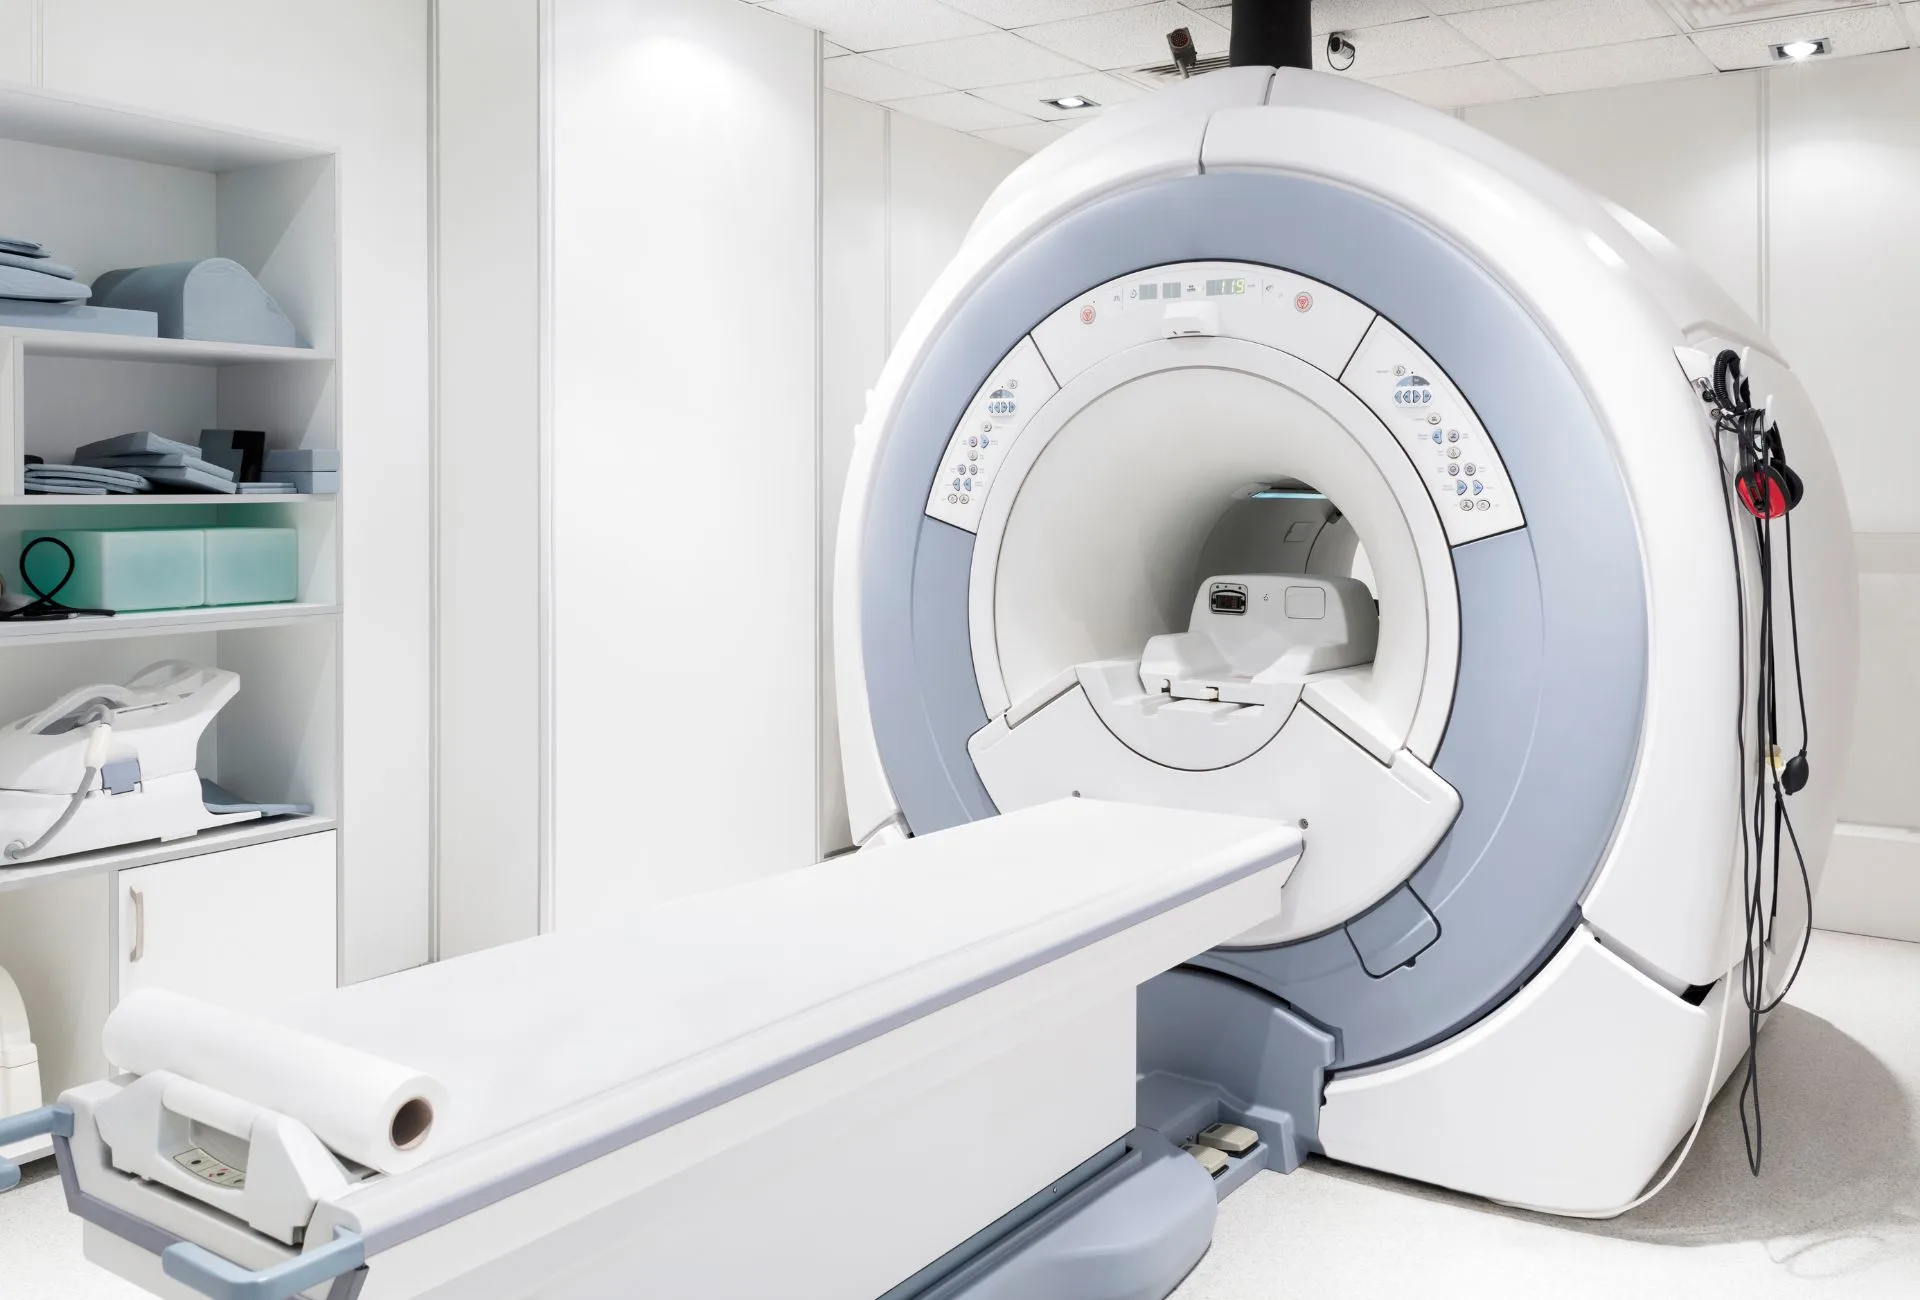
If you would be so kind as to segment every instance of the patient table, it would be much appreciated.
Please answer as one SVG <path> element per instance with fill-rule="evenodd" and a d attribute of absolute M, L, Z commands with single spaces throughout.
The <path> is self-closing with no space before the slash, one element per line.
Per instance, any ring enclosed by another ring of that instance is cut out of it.
<path fill-rule="evenodd" d="M 619 924 L 543 937 L 401 973 L 284 1009 L 276 1024 L 431 1075 L 445 1090 L 425 1163 L 385 1175 L 331 1157 L 307 1179 L 263 1170 L 300 1168 L 301 1120 L 193 1081 L 160 1087 L 153 1125 L 126 1137 L 129 1074 L 71 1090 L 36 1120 L 53 1133 L 70 1207 L 84 1219 L 87 1257 L 165 1297 L 342 1300 L 653 1297 L 825 1299 L 1015 1293 L 952 1280 L 1076 1194 L 1160 1157 L 1169 1194 L 1195 1197 L 1191 1229 L 1156 1267 L 1190 1268 L 1211 1233 L 1213 1193 L 1198 1165 L 1135 1128 L 1135 987 L 1274 912 L 1301 843 L 1291 825 L 1227 816 L 1070 799 L 654 907 Z M 240 1187 L 174 1178 L 183 1191 L 123 1171 L 177 1153 L 182 1133 L 254 1154 Z M 247 1223 L 301 1225 L 276 1239 Z"/>

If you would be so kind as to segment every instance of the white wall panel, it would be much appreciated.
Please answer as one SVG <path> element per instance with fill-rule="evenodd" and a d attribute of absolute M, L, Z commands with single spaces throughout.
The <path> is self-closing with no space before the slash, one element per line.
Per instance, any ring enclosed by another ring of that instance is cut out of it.
<path fill-rule="evenodd" d="M 821 539 L 821 646 L 820 855 L 851 844 L 844 785 L 840 777 L 836 700 L 831 653 L 833 606 L 832 580 L 837 527 L 855 431 L 865 412 L 865 396 L 879 375 L 888 350 L 887 316 L 888 268 L 887 153 L 889 111 L 873 104 L 829 92 L 824 96 L 821 144 L 822 237 L 821 246 Z"/>
<path fill-rule="evenodd" d="M 427 957 L 428 917 L 428 299 L 428 0 L 334 0 L 326 4 L 263 4 L 253 0 L 59 0 L 38 5 L 40 77 L 51 90 L 339 145 L 343 343 L 340 367 L 343 435 L 354 479 L 341 503 L 349 613 L 343 626 L 345 727 L 343 976 L 352 981 L 418 963 Z M 0 0 L 0 42 L 19 29 L 18 5 Z M 0 53 L 0 68 L 18 56 Z"/>
<path fill-rule="evenodd" d="M 892 114 L 889 159 L 890 251 L 889 258 L 890 344 L 897 339 L 915 308 L 956 252 L 966 232 L 994 189 L 1027 155 L 902 114 Z"/>
<path fill-rule="evenodd" d="M 1760 106 L 1758 74 L 1735 74 L 1509 102 L 1466 111 L 1465 120 L 1533 155 L 1647 221 L 1695 258 L 1743 307 L 1758 317 L 1760 306 L 1759 140 Z"/>
<path fill-rule="evenodd" d="M 1888 385 L 1909 378 L 1920 347 L 1920 162 L 1920 53 L 1904 52 L 1794 68 L 1772 78 L 1771 164 L 1772 332 L 1804 379 L 1833 439 L 1856 528 L 1863 532 L 1920 532 L 1920 440 L 1888 399 Z"/>
<path fill-rule="evenodd" d="M 925 293 L 956 252 L 968 228 L 993 190 L 1027 155 L 850 98 L 826 95 L 822 153 L 822 311 L 821 546 L 823 583 L 830 583 L 843 489 L 855 430 L 890 348 Z M 831 657 L 822 659 L 821 821 L 819 850 L 823 855 L 851 847 L 839 753 Z M 830 653 L 832 605 L 830 586 L 823 595 L 822 648 Z"/>
<path fill-rule="evenodd" d="M 731 0 L 555 0 L 551 65 L 554 811 L 554 920 L 560 928 L 813 860 L 816 816 L 817 51 L 814 33 Z"/>
<path fill-rule="evenodd" d="M 37 20 L 35 0 L 0 0 L 0 81 L 10 81 L 30 85 L 35 77 L 37 58 L 35 27 Z"/>
<path fill-rule="evenodd" d="M 436 598 L 436 843 L 438 956 L 447 957 L 537 934 L 540 920 L 541 659 L 540 362 L 541 337 L 540 6 L 537 0 L 506 0 L 485 4 L 441 0 L 436 5 Z"/>

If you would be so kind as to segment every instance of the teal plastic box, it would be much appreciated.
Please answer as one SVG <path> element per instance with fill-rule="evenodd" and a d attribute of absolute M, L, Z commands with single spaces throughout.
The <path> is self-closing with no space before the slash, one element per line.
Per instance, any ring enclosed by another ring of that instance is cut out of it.
<path fill-rule="evenodd" d="M 23 549 L 37 537 L 50 537 L 64 543 L 73 553 L 73 575 L 55 597 L 62 605 L 124 612 L 198 607 L 206 603 L 206 529 L 127 529 L 123 530 L 51 530 L 22 536 Z M 52 593 L 67 571 L 67 559 L 55 545 L 40 545 L 27 554 L 22 574 L 41 590 Z"/>
<path fill-rule="evenodd" d="M 298 594 L 297 534 L 293 528 L 253 527 L 226 527 L 205 530 L 205 604 L 212 606 L 296 601 Z"/>

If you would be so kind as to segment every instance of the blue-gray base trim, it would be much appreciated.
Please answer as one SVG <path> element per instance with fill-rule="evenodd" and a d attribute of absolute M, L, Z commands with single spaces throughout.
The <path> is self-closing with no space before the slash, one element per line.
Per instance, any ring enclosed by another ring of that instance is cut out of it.
<path fill-rule="evenodd" d="M 1211 1242 L 1216 1204 L 1214 1181 L 1197 1162 L 1153 1132 L 1140 1128 L 1107 1148 L 952 1251 L 887 1292 L 881 1300 L 1164 1300 L 1192 1270 Z"/>
<path fill-rule="evenodd" d="M 863 536 L 862 634 L 870 710 L 882 764 L 909 828 L 918 835 L 996 813 L 965 746 L 986 720 L 971 659 L 967 601 L 975 538 L 922 513 L 948 438 L 980 384 L 1012 346 L 1057 309 L 1097 285 L 1146 268 L 1183 261 L 1224 260 L 1282 268 L 1339 288 L 1383 314 L 1420 344 L 1461 389 L 1498 447 L 1528 517 L 1527 528 L 1454 548 L 1462 640 L 1455 700 L 1434 768 L 1462 794 L 1463 811 L 1441 846 L 1377 915 L 1281 948 L 1210 953 L 1205 966 L 1263 990 L 1336 1038 L 1338 1069 L 1389 1061 L 1452 1035 L 1502 1003 L 1566 937 L 1624 804 L 1637 755 L 1647 670 L 1646 604 L 1637 529 L 1605 431 L 1555 342 L 1492 273 L 1420 221 L 1361 192 L 1299 176 L 1245 170 L 1161 180 L 1090 203 L 1011 252 L 955 310 L 904 387 L 876 464 Z"/>
<path fill-rule="evenodd" d="M 1326 1074 L 1337 1056 L 1334 1036 L 1248 985 L 1192 969 L 1179 969 L 1149 980 L 1137 991 L 1138 1041 L 1137 1123 L 1156 1129 L 1175 1142 L 1185 1142 L 1214 1122 L 1233 1122 L 1256 1130 L 1267 1152 L 1266 1167 L 1292 1173 L 1317 1146 L 1317 1124 Z"/>

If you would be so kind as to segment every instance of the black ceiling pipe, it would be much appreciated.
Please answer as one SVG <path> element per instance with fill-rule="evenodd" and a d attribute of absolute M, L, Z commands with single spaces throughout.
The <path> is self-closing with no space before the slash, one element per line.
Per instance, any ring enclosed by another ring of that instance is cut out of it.
<path fill-rule="evenodd" d="M 1267 66 L 1311 69 L 1313 45 L 1311 18 L 1311 0 L 1233 0 L 1230 63 L 1234 66 Z"/>

